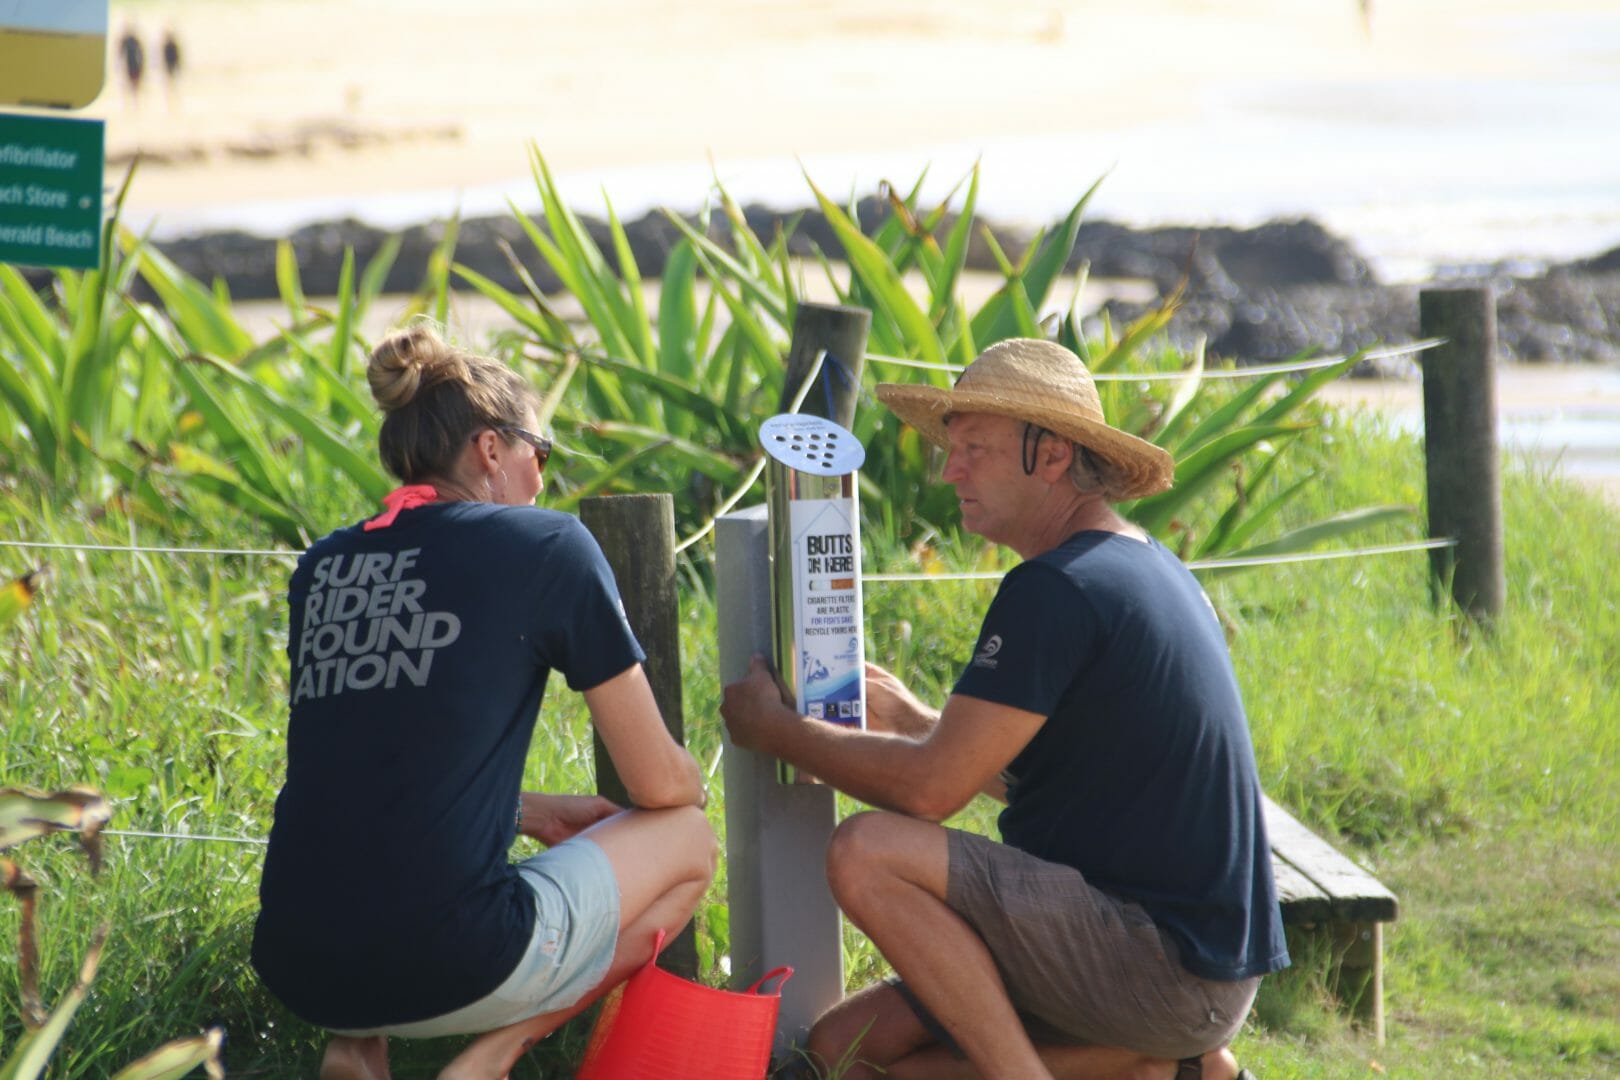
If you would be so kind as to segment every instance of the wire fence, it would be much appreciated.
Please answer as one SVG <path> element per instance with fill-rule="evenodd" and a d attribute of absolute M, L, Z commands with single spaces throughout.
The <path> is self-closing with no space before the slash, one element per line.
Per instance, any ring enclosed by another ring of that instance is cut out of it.
<path fill-rule="evenodd" d="M 95 551 L 125 554 L 156 554 L 172 556 L 253 556 L 297 559 L 303 552 L 288 549 L 259 549 L 125 545 L 115 545 L 84 543 L 62 543 L 4 540 L 0 540 L 0 547 L 47 550 Z"/>
<path fill-rule="evenodd" d="M 1457 542 L 1447 537 L 1399 544 L 1383 545 L 1328 551 L 1304 552 L 1245 557 L 1241 556 L 1189 561 L 1186 565 L 1193 570 L 1268 566 L 1430 550 L 1455 546 Z M 0 540 L 0 547 L 48 550 L 159 554 L 177 556 L 252 556 L 297 558 L 301 552 L 276 549 L 246 549 L 102 545 L 98 544 L 55 543 Z M 862 582 L 939 582 L 957 580 L 983 580 L 998 579 L 1004 575 L 999 571 L 965 572 L 863 573 Z"/>
<path fill-rule="evenodd" d="M 1198 368 L 1156 372 L 1104 372 L 1091 374 L 1094 381 L 1142 382 L 1183 380 L 1191 376 L 1206 379 L 1230 379 L 1305 372 L 1335 366 L 1351 359 L 1350 354 L 1274 364 L 1221 368 Z M 1401 345 L 1372 350 L 1357 356 L 1364 361 L 1379 361 L 1411 355 L 1439 347 L 1446 339 L 1432 338 Z M 865 360 L 876 364 L 960 373 L 966 369 L 964 365 L 945 364 L 868 353 Z"/>
<path fill-rule="evenodd" d="M 1435 539 L 1401 544 L 1382 545 L 1335 551 L 1309 552 L 1253 557 L 1235 557 L 1191 561 L 1187 565 L 1192 570 L 1278 565 L 1416 552 L 1454 546 L 1456 541 L 1448 539 Z M 297 552 L 230 548 L 168 548 L 152 546 L 122 546 L 97 544 L 71 544 L 0 540 L 0 547 L 57 550 L 83 550 L 114 553 L 134 552 L 178 556 L 249 556 L 296 557 Z M 860 575 L 863 583 L 929 584 L 961 581 L 998 580 L 1005 575 L 999 571 L 979 572 L 905 573 L 868 573 Z M 132 830 L 103 829 L 100 835 L 136 839 L 160 839 L 178 842 L 208 842 L 260 847 L 267 845 L 267 838 Z"/>
<path fill-rule="evenodd" d="M 122 830 L 102 829 L 98 835 L 125 838 L 154 839 L 164 839 L 178 841 L 194 841 L 227 843 L 250 846 L 267 846 L 268 840 L 263 838 L 226 836 L 210 834 L 169 833 L 137 830 Z"/>
<path fill-rule="evenodd" d="M 1188 561 L 1185 565 L 1191 570 L 1219 569 L 1267 566 L 1432 550 L 1455 546 L 1457 541 L 1450 539 L 1431 539 L 1401 544 L 1382 545 L 1323 552 L 1306 552 L 1260 556 L 1218 558 Z M 980 571 L 976 572 L 960 572 L 874 573 L 861 575 L 862 582 L 937 582 L 961 580 L 998 580 L 1005 576 L 1002 571 Z"/>
<path fill-rule="evenodd" d="M 267 549 L 49 542 L 0 539 L 0 548 L 161 555 L 171 557 L 258 557 L 297 559 L 303 552 L 286 549 Z M 1187 564 L 1190 570 L 1221 569 L 1282 565 L 1415 552 L 1455 546 L 1454 539 L 1440 538 L 1401 544 L 1380 545 L 1341 550 L 1195 560 Z M 1298 373 L 1336 366 L 1350 357 L 1336 356 L 1272 365 L 1261 365 L 1238 368 L 1140 373 L 1098 373 L 1092 377 L 1098 381 L 1155 381 L 1182 380 L 1192 376 L 1203 378 L 1236 378 Z M 862 583 L 939 583 L 970 580 L 1000 580 L 1004 571 L 911 573 L 862 573 Z M 123 838 L 210 842 L 263 847 L 269 842 L 262 838 L 133 830 L 104 830 L 101 835 Z M 743 483 L 700 530 L 680 543 L 675 550 L 678 555 L 713 530 L 715 522 L 741 500 L 765 466 L 763 456 Z M 1406 345 L 1371 351 L 1360 357 L 1365 360 L 1382 360 L 1413 354 L 1442 345 L 1444 339 L 1428 339 Z M 868 353 L 865 359 L 872 363 L 958 372 L 965 368 Z M 789 408 L 790 413 L 799 409 L 825 359 L 825 349 L 818 354 Z"/>

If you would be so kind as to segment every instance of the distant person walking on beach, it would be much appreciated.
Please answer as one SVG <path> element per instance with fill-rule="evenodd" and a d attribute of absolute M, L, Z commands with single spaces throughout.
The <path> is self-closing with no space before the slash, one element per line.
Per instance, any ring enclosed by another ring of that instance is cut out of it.
<path fill-rule="evenodd" d="M 145 50 L 138 34 L 133 27 L 126 27 L 119 40 L 118 49 L 126 82 L 132 97 L 138 101 L 141 83 L 145 67 Z"/>
<path fill-rule="evenodd" d="M 182 62 L 182 51 L 176 34 L 172 26 L 165 29 L 161 50 L 165 74 L 168 81 L 172 84 L 178 80 Z"/>
<path fill-rule="evenodd" d="M 178 91 L 178 85 L 182 62 L 182 51 L 175 29 L 171 26 L 165 28 L 161 46 L 161 55 L 165 77 L 165 88 L 171 107 Z"/>

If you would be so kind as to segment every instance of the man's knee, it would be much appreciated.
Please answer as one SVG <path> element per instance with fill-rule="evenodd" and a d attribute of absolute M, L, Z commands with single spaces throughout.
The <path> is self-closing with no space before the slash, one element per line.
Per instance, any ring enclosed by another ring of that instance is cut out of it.
<path fill-rule="evenodd" d="M 887 873 L 885 853 L 890 849 L 890 814 L 869 811 L 856 814 L 843 821 L 834 831 L 829 841 L 826 854 L 826 868 L 830 890 L 842 907 L 846 898 L 863 889 L 871 889 L 877 876 Z"/>
<path fill-rule="evenodd" d="M 857 916 L 850 904 L 871 900 L 888 904 L 887 885 L 918 888 L 943 900 L 948 876 L 948 831 L 936 824 L 890 812 L 874 811 L 853 815 L 835 830 L 826 852 L 826 867 L 830 890 L 846 913 Z"/>

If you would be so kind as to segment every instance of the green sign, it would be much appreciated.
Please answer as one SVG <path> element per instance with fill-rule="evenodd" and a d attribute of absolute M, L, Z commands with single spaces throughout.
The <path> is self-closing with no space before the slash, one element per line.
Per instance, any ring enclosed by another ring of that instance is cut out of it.
<path fill-rule="evenodd" d="M 104 123 L 100 121 L 0 113 L 0 262 L 91 269 L 99 267 L 104 155 Z"/>

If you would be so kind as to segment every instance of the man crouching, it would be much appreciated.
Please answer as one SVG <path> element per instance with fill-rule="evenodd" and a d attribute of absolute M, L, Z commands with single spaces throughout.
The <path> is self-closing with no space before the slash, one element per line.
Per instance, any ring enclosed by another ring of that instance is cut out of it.
<path fill-rule="evenodd" d="M 1220 625 L 1200 586 L 1177 557 L 1112 507 L 1169 488 L 1174 464 L 1163 450 L 1106 424 L 1091 375 L 1075 354 L 1051 342 L 1019 339 L 997 343 L 979 356 L 951 390 L 883 384 L 878 397 L 903 420 L 949 452 L 942 478 L 956 488 L 964 528 L 1017 552 L 1025 560 L 1006 575 L 983 621 L 976 645 L 942 710 L 934 711 L 881 668 L 869 664 L 866 732 L 796 716 L 762 659 L 725 691 L 722 713 L 737 745 L 778 757 L 880 810 L 851 817 L 836 830 L 826 854 L 830 885 L 839 905 L 891 963 L 897 977 L 852 995 L 819 1019 L 808 1038 L 811 1052 L 832 1063 L 858 1040 L 852 1077 L 1060 1077 L 1231 1080 L 1240 1073 L 1227 1046 L 1250 1010 L 1261 976 L 1288 965 L 1246 716 Z M 939 825 L 982 791 L 1004 801 L 999 842 Z"/>

